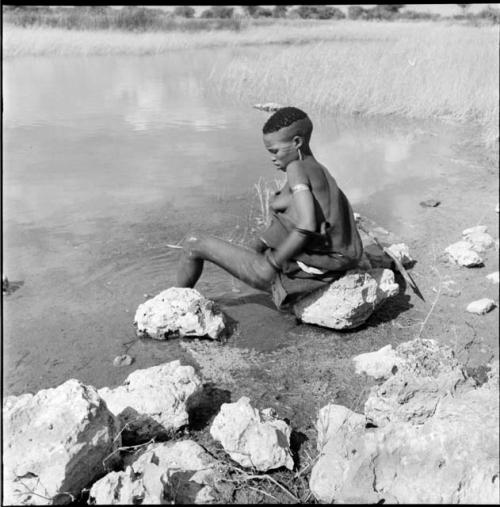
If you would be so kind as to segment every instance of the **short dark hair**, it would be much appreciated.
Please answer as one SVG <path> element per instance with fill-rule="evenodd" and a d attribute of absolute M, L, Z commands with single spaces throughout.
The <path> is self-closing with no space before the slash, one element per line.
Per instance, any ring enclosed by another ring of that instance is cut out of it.
<path fill-rule="evenodd" d="M 266 122 L 263 127 L 263 134 L 275 132 L 283 128 L 287 127 L 296 122 L 303 119 L 308 118 L 307 114 L 303 111 L 295 107 L 284 107 L 277 110 Z"/>

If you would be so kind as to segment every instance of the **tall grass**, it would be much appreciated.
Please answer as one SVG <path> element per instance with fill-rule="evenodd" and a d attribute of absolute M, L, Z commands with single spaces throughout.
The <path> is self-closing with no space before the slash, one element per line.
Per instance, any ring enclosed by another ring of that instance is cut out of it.
<path fill-rule="evenodd" d="M 5 58 L 28 55 L 35 56 L 129 54 L 133 55 L 160 54 L 172 50 L 217 47 L 230 47 L 251 45 L 300 44 L 330 40 L 348 41 L 353 40 L 363 40 L 367 41 L 385 39 L 391 36 L 383 33 L 376 23 L 358 33 L 349 26 L 359 24 L 355 22 L 345 22 L 306 20 L 282 20 L 276 21 L 258 20 L 246 21 L 241 26 L 241 30 L 232 30 L 223 28 L 195 32 L 187 30 L 155 31 L 107 30 L 69 30 L 61 28 L 49 28 L 37 25 L 26 27 L 22 27 L 6 23 L 3 28 L 3 54 Z M 202 20 L 186 20 L 186 26 L 193 22 Z"/>
<path fill-rule="evenodd" d="M 474 122 L 482 127 L 487 144 L 494 144 L 498 139 L 499 99 L 499 35 L 497 27 L 475 27 L 449 26 L 433 23 L 416 25 L 401 23 L 379 24 L 377 34 L 373 33 L 374 23 L 353 23 L 344 25 L 344 36 L 352 35 L 348 43 L 323 41 L 301 46 L 279 47 L 265 47 L 260 51 L 236 58 L 223 70 L 212 75 L 212 80 L 225 92 L 253 102 L 276 102 L 286 105 L 292 105 L 323 114 L 341 112 L 367 115 L 392 114 L 415 118 L 438 118 L 461 122 Z"/>

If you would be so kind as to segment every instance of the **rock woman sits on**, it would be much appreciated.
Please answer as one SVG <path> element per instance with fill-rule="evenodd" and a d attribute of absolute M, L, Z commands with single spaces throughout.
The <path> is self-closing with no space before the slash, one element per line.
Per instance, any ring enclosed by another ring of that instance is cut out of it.
<path fill-rule="evenodd" d="M 348 270 L 357 266 L 362 254 L 362 245 L 349 201 L 327 169 L 315 159 L 309 145 L 313 126 L 307 114 L 296 107 L 285 107 L 277 110 L 263 126 L 263 141 L 276 168 L 286 173 L 286 182 L 282 189 L 275 194 L 271 203 L 272 219 L 271 224 L 250 247 L 236 245 L 215 237 L 206 235 L 190 235 L 183 243 L 183 253 L 177 273 L 177 286 L 193 288 L 201 275 L 205 261 L 210 261 L 252 287 L 271 293 L 277 308 L 281 308 L 301 295 L 338 279 Z"/>

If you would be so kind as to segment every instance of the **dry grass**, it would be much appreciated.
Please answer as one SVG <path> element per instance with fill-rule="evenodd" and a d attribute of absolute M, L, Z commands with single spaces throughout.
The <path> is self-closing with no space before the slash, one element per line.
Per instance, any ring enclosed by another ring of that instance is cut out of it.
<path fill-rule="evenodd" d="M 27 28 L 6 24 L 3 28 L 3 53 L 6 58 L 15 56 L 70 55 L 107 55 L 111 54 L 144 55 L 162 54 L 171 50 L 254 45 L 285 44 L 298 44 L 329 40 L 370 40 L 376 33 L 380 39 L 380 30 L 377 23 L 372 24 L 359 33 L 351 28 L 358 22 L 291 20 L 277 20 L 272 22 L 245 22 L 239 31 L 222 29 L 199 32 L 177 31 L 162 31 L 136 32 L 113 30 L 69 30 L 36 26 Z"/>
<path fill-rule="evenodd" d="M 286 105 L 293 105 L 323 114 L 339 112 L 370 115 L 392 114 L 415 118 L 437 118 L 463 122 L 476 122 L 483 127 L 484 140 L 491 146 L 498 138 L 499 88 L 499 68 L 498 53 L 499 35 L 497 27 L 476 27 L 452 26 L 436 23 L 390 23 L 384 24 L 352 23 L 343 25 L 342 32 L 347 41 L 331 42 L 327 40 L 303 46 L 264 48 L 257 53 L 236 58 L 218 75 L 214 74 L 213 78 L 222 90 L 254 102 L 276 102 Z"/>

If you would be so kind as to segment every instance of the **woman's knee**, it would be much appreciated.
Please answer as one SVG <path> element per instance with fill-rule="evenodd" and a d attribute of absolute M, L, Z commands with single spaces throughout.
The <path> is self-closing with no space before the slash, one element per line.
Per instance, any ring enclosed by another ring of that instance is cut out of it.
<path fill-rule="evenodd" d="M 198 257 L 202 254 L 203 248 L 204 243 L 207 236 L 203 234 L 192 234 L 185 238 L 182 245 L 184 250 L 185 254 L 191 257 Z"/>

